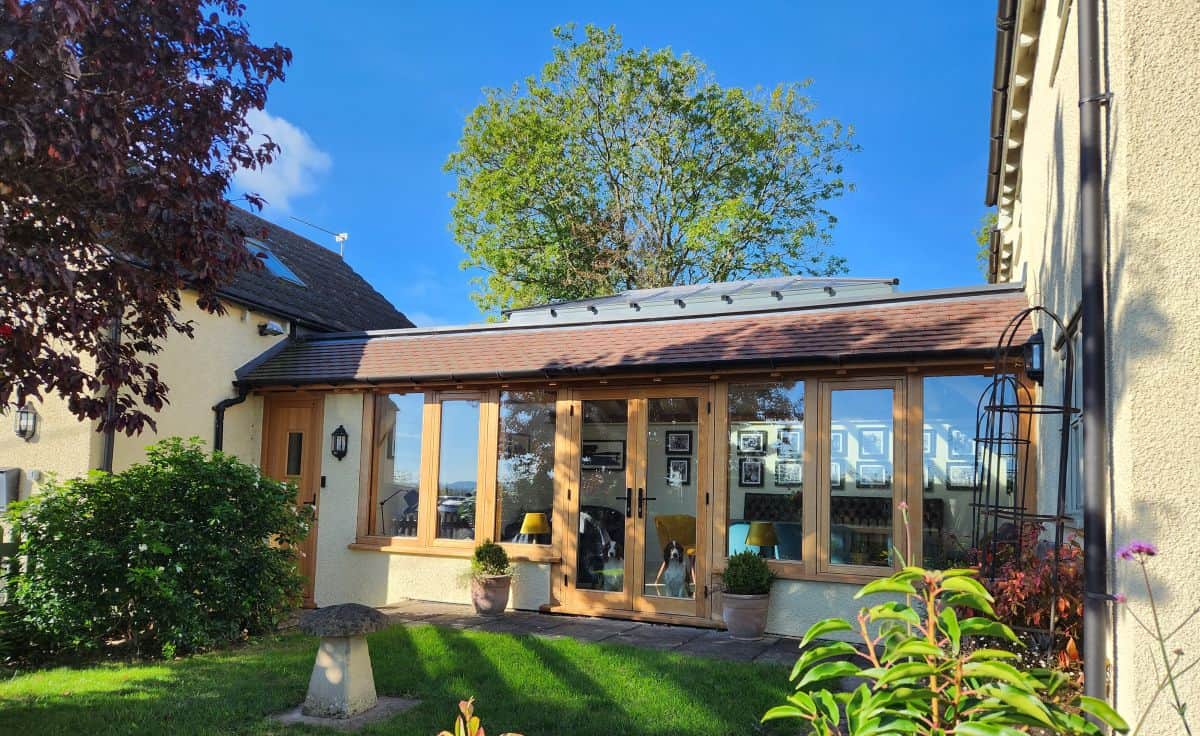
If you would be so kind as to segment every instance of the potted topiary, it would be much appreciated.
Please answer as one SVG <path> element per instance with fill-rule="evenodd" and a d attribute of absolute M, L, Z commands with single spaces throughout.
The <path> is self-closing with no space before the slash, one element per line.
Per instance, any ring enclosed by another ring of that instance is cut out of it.
<path fill-rule="evenodd" d="M 471 564 L 471 592 L 472 602 L 478 614 L 486 616 L 500 615 L 506 609 L 509 598 L 512 576 L 512 568 L 506 551 L 499 545 L 490 540 L 486 540 L 475 548 L 474 554 Z"/>
<path fill-rule="evenodd" d="M 766 627 L 770 591 L 774 576 L 770 570 L 765 559 L 751 551 L 743 551 L 730 557 L 724 573 L 723 613 L 725 623 L 732 637 L 741 640 L 756 640 L 761 638 Z"/>

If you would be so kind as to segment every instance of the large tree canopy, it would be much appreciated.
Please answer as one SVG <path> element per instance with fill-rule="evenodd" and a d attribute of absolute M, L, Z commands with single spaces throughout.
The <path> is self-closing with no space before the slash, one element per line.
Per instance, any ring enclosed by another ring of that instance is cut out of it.
<path fill-rule="evenodd" d="M 452 216 L 454 236 L 468 253 L 463 267 L 483 269 L 475 299 L 485 311 L 605 294 L 620 290 L 790 273 L 828 275 L 844 271 L 844 261 L 828 252 L 835 218 L 825 206 L 849 187 L 842 177 L 842 156 L 855 148 L 850 131 L 835 120 L 814 118 L 814 103 L 801 93 L 806 84 L 783 84 L 767 92 L 721 87 L 700 62 L 686 53 L 625 49 L 617 32 L 588 26 L 580 37 L 571 26 L 554 30 L 559 44 L 541 74 L 510 90 L 487 90 L 485 102 L 468 117 L 458 151 L 451 155 L 446 170 L 458 176 Z"/>
<path fill-rule="evenodd" d="M 147 410 L 161 409 L 168 393 L 150 359 L 170 332 L 191 333 L 191 325 L 177 320 L 181 287 L 195 288 L 204 310 L 221 311 L 215 291 L 240 270 L 260 265 L 243 246 L 243 234 L 227 222 L 225 194 L 235 167 L 258 168 L 270 162 L 277 146 L 253 141 L 245 113 L 264 106 L 268 84 L 282 77 L 292 53 L 281 46 L 261 47 L 251 43 L 238 0 L 5 0 L 0 13 L 0 409 L 51 393 L 60 394 L 79 418 L 100 420 L 102 427 L 134 432 L 153 422 Z M 119 342 L 109 338 L 119 324 Z"/>

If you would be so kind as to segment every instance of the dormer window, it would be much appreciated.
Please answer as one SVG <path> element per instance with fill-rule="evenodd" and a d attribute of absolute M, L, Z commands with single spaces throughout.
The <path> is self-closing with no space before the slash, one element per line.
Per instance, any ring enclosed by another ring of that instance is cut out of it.
<path fill-rule="evenodd" d="M 250 252 L 261 259 L 268 272 L 279 278 L 301 286 L 307 285 L 261 241 L 251 238 L 246 238 L 245 243 Z"/>

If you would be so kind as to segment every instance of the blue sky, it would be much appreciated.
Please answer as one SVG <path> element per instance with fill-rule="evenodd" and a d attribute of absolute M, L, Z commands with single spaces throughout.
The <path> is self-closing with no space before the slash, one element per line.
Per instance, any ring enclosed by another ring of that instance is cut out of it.
<path fill-rule="evenodd" d="M 550 57 L 552 26 L 568 22 L 615 25 L 628 46 L 687 50 L 705 62 L 722 85 L 752 87 L 810 78 L 818 112 L 853 125 L 862 151 L 847 158 L 847 175 L 857 189 L 832 205 L 840 221 L 834 232 L 837 251 L 848 259 L 851 276 L 897 276 L 906 290 L 980 283 L 972 232 L 982 215 L 995 7 L 991 2 L 788 2 L 784 3 L 706 2 L 385 3 L 248 0 L 247 20 L 258 42 L 279 41 L 296 55 L 286 82 L 272 87 L 266 113 L 255 118 L 256 129 L 270 130 L 285 152 L 270 171 L 237 180 L 233 195 L 249 186 L 273 201 L 263 216 L 334 248 L 332 238 L 289 219 L 291 215 L 349 235 L 347 261 L 420 326 L 475 321 L 481 317 L 470 298 L 470 274 L 459 269 L 462 252 L 448 232 L 452 178 L 441 171 L 447 155 L 455 149 L 465 116 L 482 100 L 482 87 L 508 86 L 539 70 Z"/>

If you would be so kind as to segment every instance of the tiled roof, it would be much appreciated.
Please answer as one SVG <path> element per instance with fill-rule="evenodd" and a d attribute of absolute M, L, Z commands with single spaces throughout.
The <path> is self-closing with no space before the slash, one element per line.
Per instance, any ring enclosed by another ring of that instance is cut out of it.
<path fill-rule="evenodd" d="M 237 207 L 230 207 L 230 220 L 243 228 L 247 235 L 260 240 L 303 281 L 302 285 L 280 278 L 265 269 L 242 273 L 220 291 L 227 297 L 300 322 L 313 329 L 337 332 L 405 328 L 414 326 L 410 321 L 347 264 L 339 254 Z"/>
<path fill-rule="evenodd" d="M 371 335 L 319 336 L 287 342 L 276 353 L 239 372 L 239 380 L 252 385 L 397 381 L 474 380 L 695 368 L 716 369 L 722 366 L 773 366 L 861 362 L 914 357 L 988 356 L 1011 317 L 1027 305 L 1023 292 L 991 289 L 965 295 L 880 302 L 754 314 L 581 325 L 518 328 L 492 325 L 440 330 L 403 330 Z"/>

